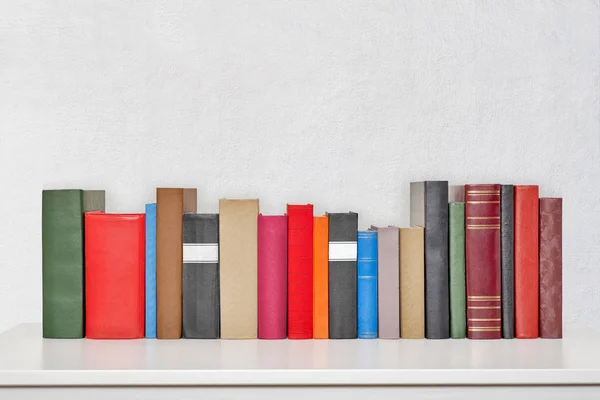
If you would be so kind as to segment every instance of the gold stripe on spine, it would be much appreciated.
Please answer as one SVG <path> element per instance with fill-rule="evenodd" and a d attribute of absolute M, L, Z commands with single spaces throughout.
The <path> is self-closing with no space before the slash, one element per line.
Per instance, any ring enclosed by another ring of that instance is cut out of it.
<path fill-rule="evenodd" d="M 469 318 L 468 321 L 479 322 L 500 322 L 501 320 L 501 318 Z"/>
<path fill-rule="evenodd" d="M 483 193 L 479 194 L 467 194 L 467 196 L 500 196 L 500 194 L 486 193 Z"/>
<path fill-rule="evenodd" d="M 496 201 L 467 201 L 467 204 L 498 204 L 501 202 L 498 200 L 494 200 Z"/>
<path fill-rule="evenodd" d="M 500 194 L 500 190 L 495 190 L 491 189 L 489 190 L 469 190 L 468 189 L 467 194 Z"/>
<path fill-rule="evenodd" d="M 466 229 L 478 230 L 487 229 L 495 230 L 499 230 L 501 228 L 498 226 L 496 227 L 466 227 Z"/>
<path fill-rule="evenodd" d="M 473 328 L 468 328 L 469 331 L 476 332 L 496 332 L 501 330 L 501 328 L 499 327 L 471 327 Z"/>
<path fill-rule="evenodd" d="M 466 308 L 471 309 L 500 309 L 500 306 L 469 306 Z"/>
<path fill-rule="evenodd" d="M 500 295 L 496 295 L 492 296 L 485 295 L 479 296 L 481 295 L 471 295 L 473 296 L 468 296 L 466 297 L 470 299 L 479 298 L 483 298 L 496 299 L 500 299 L 501 297 Z"/>
<path fill-rule="evenodd" d="M 497 224 L 470 224 L 472 225 L 467 225 L 467 227 L 498 227 L 501 225 Z"/>
<path fill-rule="evenodd" d="M 500 216 L 492 216 L 484 217 L 478 216 L 476 217 L 467 217 L 467 219 L 478 220 L 495 219 L 500 219 Z"/>
<path fill-rule="evenodd" d="M 498 299 L 468 299 L 468 301 L 473 302 L 498 302 L 502 300 Z"/>

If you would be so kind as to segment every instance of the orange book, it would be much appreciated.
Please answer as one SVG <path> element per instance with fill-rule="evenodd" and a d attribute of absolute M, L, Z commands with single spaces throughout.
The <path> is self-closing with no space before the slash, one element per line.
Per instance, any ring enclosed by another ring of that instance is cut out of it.
<path fill-rule="evenodd" d="M 328 311 L 328 220 L 328 216 L 314 216 L 313 233 L 313 334 L 315 339 L 327 339 L 329 336 Z"/>

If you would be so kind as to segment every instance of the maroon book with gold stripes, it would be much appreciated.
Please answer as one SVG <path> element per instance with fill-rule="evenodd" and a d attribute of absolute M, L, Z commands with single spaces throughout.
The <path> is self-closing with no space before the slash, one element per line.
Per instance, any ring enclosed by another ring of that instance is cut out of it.
<path fill-rule="evenodd" d="M 501 339 L 501 252 L 500 219 L 500 184 L 465 185 L 466 203 L 465 209 L 466 227 L 465 233 L 466 259 L 467 324 L 467 336 L 471 339 Z"/>

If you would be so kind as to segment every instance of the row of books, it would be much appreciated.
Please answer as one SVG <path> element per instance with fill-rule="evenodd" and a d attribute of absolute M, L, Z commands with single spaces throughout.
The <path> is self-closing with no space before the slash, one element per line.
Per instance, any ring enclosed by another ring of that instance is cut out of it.
<path fill-rule="evenodd" d="M 255 339 L 452 338 L 480 339 L 562 337 L 562 198 L 539 198 L 539 186 L 485 185 L 449 186 L 447 181 L 424 181 L 410 184 L 410 227 L 380 226 L 358 231 L 358 213 L 344 212 L 315 216 L 312 204 L 288 205 L 285 215 L 261 215 L 258 199 L 220 199 L 218 214 L 197 213 L 197 189 L 157 188 L 155 202 L 147 204 L 145 214 L 106 214 L 104 190 L 44 190 L 42 197 L 43 289 L 43 337 L 52 338 L 134 339 L 139 338 Z"/>

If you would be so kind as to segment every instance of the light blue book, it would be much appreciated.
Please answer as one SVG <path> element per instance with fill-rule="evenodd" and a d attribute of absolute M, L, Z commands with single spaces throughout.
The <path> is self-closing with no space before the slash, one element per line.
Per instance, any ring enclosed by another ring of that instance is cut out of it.
<path fill-rule="evenodd" d="M 367 339 L 373 339 L 377 338 L 378 332 L 377 278 L 378 270 L 378 256 L 377 231 L 358 231 L 357 267 L 358 273 L 357 292 L 358 314 L 358 338 Z"/>
<path fill-rule="evenodd" d="M 146 302 L 145 313 L 145 338 L 157 338 L 156 305 L 156 203 L 146 204 L 146 241 L 145 290 L 145 298 Z"/>

